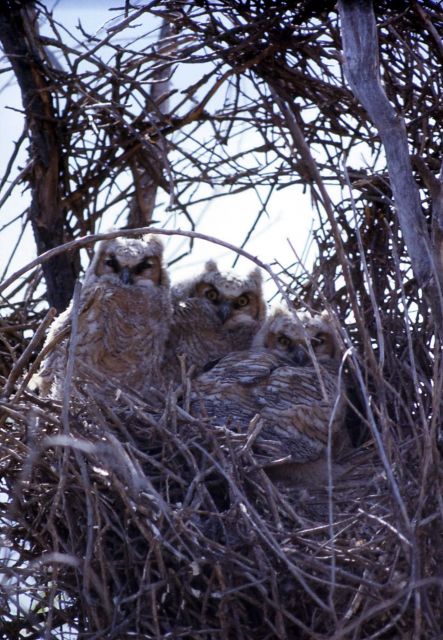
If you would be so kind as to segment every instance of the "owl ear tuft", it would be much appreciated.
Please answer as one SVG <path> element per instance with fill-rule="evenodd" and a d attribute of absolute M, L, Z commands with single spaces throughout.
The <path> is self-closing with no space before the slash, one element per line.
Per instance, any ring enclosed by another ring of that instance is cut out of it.
<path fill-rule="evenodd" d="M 208 272 L 213 272 L 218 271 L 217 263 L 214 260 L 210 259 L 205 263 L 205 270 Z"/>
<path fill-rule="evenodd" d="M 261 290 L 263 280 L 261 271 L 259 267 L 257 267 L 251 271 L 249 275 L 249 278 L 256 288 Z"/>
<path fill-rule="evenodd" d="M 284 317 L 288 317 L 289 315 L 288 309 L 281 305 L 275 305 L 277 306 L 273 306 L 270 312 L 268 319 L 270 322 L 276 319 L 277 318 Z"/>
<path fill-rule="evenodd" d="M 148 234 L 143 236 L 142 237 L 143 241 L 154 249 L 154 255 L 162 256 L 164 249 L 164 244 L 162 240 L 158 236 L 154 234 Z"/>

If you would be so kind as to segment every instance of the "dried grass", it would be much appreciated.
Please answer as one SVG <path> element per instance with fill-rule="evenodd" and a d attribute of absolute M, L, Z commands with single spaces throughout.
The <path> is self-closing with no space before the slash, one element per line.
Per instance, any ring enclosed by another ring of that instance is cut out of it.
<path fill-rule="evenodd" d="M 376 392 L 356 394 L 362 416 L 351 412 L 349 425 L 366 440 L 341 461 L 349 470 L 334 487 L 290 488 L 271 483 L 263 468 L 264 454 L 246 442 L 249 436 L 191 418 L 180 406 L 175 393 L 153 393 L 152 404 L 124 391 L 116 402 L 103 401 L 92 383 L 74 398 L 65 417 L 61 406 L 23 391 L 3 399 L 0 432 L 0 455 L 2 471 L 2 532 L 4 540 L 1 617 L 5 638 L 17 638 L 26 631 L 31 638 L 290 638 L 437 638 L 442 624 L 442 524 L 441 479 L 435 459 L 435 446 L 426 453 L 426 435 L 418 422 L 414 433 L 406 424 L 384 429 L 382 397 L 390 387 L 387 381 Z M 357 382 L 361 358 L 350 357 L 348 377 Z M 379 439 L 371 435 L 371 419 L 364 402 L 370 401 Z"/>

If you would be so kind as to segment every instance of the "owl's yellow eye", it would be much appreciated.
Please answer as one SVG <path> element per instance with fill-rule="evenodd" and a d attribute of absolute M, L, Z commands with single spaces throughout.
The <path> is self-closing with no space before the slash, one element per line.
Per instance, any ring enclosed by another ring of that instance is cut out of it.
<path fill-rule="evenodd" d="M 146 258 L 140 262 L 132 271 L 136 274 L 140 274 L 144 270 L 152 268 L 154 265 L 153 261 L 147 258 Z"/>
<path fill-rule="evenodd" d="M 207 299 L 214 303 L 219 301 L 219 293 L 215 288 L 211 288 L 205 292 L 205 295 Z"/>
<path fill-rule="evenodd" d="M 248 305 L 250 300 L 249 301 L 249 296 L 245 294 L 243 294 L 236 299 L 235 303 L 237 307 L 243 307 Z"/>
<path fill-rule="evenodd" d="M 286 348 L 290 346 L 291 346 L 292 342 L 288 337 L 282 334 L 277 339 L 277 343 Z"/>

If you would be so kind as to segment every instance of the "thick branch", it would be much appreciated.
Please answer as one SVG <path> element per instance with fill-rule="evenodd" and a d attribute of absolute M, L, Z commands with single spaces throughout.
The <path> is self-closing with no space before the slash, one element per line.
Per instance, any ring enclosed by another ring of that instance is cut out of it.
<path fill-rule="evenodd" d="M 131 168 L 135 185 L 135 194 L 131 202 L 128 218 L 128 228 L 147 226 L 151 224 L 159 182 L 155 177 L 153 170 L 149 171 L 147 166 L 154 165 L 161 169 L 167 162 L 166 149 L 162 149 L 163 141 L 160 137 L 156 145 L 153 144 L 142 149 L 131 164 Z M 153 111 L 152 106 L 157 109 L 160 116 L 167 112 L 169 101 L 164 98 L 169 89 L 170 83 L 169 79 L 170 73 L 170 66 L 159 66 L 157 71 L 153 74 L 150 95 L 150 101 L 147 101 L 146 108 L 148 113 Z M 161 55 L 165 47 L 162 43 L 170 37 L 172 32 L 172 24 L 164 17 L 159 36 L 158 51 Z M 154 111 L 154 118 L 157 118 Z"/>
<path fill-rule="evenodd" d="M 38 50 L 33 41 L 34 37 L 38 37 L 36 21 L 33 17 L 32 7 L 26 10 L 21 2 L 10 0 L 0 6 L 0 40 L 17 78 L 21 91 L 27 126 L 30 135 L 32 167 L 31 174 L 32 200 L 30 213 L 38 254 L 64 243 L 67 239 L 64 234 L 64 215 L 60 204 L 59 185 L 60 148 L 57 132 L 57 123 Z M 71 298 L 76 277 L 75 260 L 69 254 L 60 254 L 43 266 L 43 270 L 47 285 L 47 295 L 49 303 L 59 311 L 64 309 Z"/>
<path fill-rule="evenodd" d="M 403 118 L 397 114 L 389 102 L 381 83 L 379 74 L 378 43 L 375 19 L 371 0 L 339 0 L 338 5 L 340 10 L 345 73 L 354 94 L 366 110 L 378 131 L 386 153 L 388 171 L 401 229 L 408 251 L 415 276 L 421 286 L 426 286 L 433 274 L 430 243 L 421 207 L 418 188 L 413 176 L 408 147 L 406 130 Z"/>
<path fill-rule="evenodd" d="M 417 164 L 422 168 L 422 177 L 426 176 L 424 180 L 431 196 L 432 204 L 432 238 L 434 253 L 439 274 L 441 287 L 443 288 L 443 162 L 441 166 L 438 178 L 434 176 L 424 163 L 421 159 Z"/>

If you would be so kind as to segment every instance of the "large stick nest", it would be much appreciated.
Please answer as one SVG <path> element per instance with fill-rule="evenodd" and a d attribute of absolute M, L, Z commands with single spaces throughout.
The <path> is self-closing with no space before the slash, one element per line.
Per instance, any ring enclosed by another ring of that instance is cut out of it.
<path fill-rule="evenodd" d="M 0 382 L 5 384 L 0 405 L 1 521 L 0 636 L 5 639 L 100 638 L 284 639 L 441 638 L 443 625 L 443 517 L 441 456 L 438 450 L 443 382 L 441 350 L 423 294 L 412 274 L 392 205 L 386 171 L 379 169 L 380 142 L 366 116 L 344 84 L 336 63 L 340 46 L 337 17 L 311 11 L 315 2 L 285 3 L 223 2 L 214 18 L 213 3 L 192 3 L 192 13 L 177 3 L 152 2 L 148 7 L 169 20 L 178 34 L 166 57 L 148 43 L 138 52 L 122 29 L 139 21 L 139 7 L 102 41 L 115 50 L 115 60 L 96 67 L 96 38 L 78 56 L 91 62 L 91 72 L 78 74 L 79 59 L 59 38 L 57 24 L 42 6 L 52 30 L 51 46 L 65 57 L 66 73 L 54 68 L 48 55 L 42 62 L 57 108 L 43 123 L 63 123 L 57 154 L 62 158 L 55 210 L 68 212 L 41 231 L 39 252 L 94 230 L 108 207 L 121 203 L 124 210 L 134 193 L 138 167 L 147 165 L 158 185 L 167 191 L 173 183 L 177 205 L 193 225 L 194 205 L 214 199 L 195 188 L 196 182 L 218 186 L 221 195 L 264 186 L 272 192 L 295 183 L 312 184 L 302 145 L 290 134 L 295 120 L 308 147 L 324 149 L 317 162 L 322 179 L 343 188 L 342 157 L 361 142 L 369 146 L 371 162 L 367 169 L 349 167 L 349 179 L 357 196 L 355 217 L 346 195 L 315 233 L 319 256 L 311 271 L 295 276 L 291 267 L 280 265 L 292 300 L 316 309 L 327 303 L 338 313 L 349 355 L 347 364 L 352 404 L 348 424 L 355 448 L 344 461 L 349 472 L 332 487 L 290 488 L 271 483 L 263 468 L 263 454 L 249 436 L 193 419 L 173 393 L 147 400 L 123 394 L 114 402 L 101 402 L 93 391 L 64 408 L 30 394 L 21 385 L 39 344 L 28 352 L 30 334 L 38 329 L 42 317 L 37 274 L 19 282 L 0 304 Z M 405 118 L 425 215 L 430 223 L 429 172 L 439 172 L 438 98 L 441 93 L 440 11 L 437 3 L 411 3 L 377 3 L 383 79 L 389 98 Z M 163 64 L 167 73 L 181 60 L 191 65 L 215 61 L 209 72 L 182 94 L 188 99 L 162 112 L 156 104 L 147 120 L 145 86 Z M 158 153 L 144 143 L 154 121 L 159 137 L 172 148 L 166 179 L 158 173 Z M 222 112 L 205 104 L 226 68 L 230 69 Z M 6 202 L 13 185 L 21 192 L 26 175 L 5 172 Z M 238 138 L 240 131 L 252 139 L 234 155 L 226 140 Z M 13 166 L 25 136 L 18 141 L 8 167 Z M 27 202 L 19 218 L 25 227 L 29 219 Z M 78 271 L 78 257 L 73 255 L 72 274 Z M 72 292 L 66 285 L 61 292 L 69 299 Z M 295 109 L 289 119 L 284 105 Z"/>
<path fill-rule="evenodd" d="M 434 577 L 442 563 L 440 494 L 425 497 L 411 477 L 419 475 L 420 461 L 412 441 L 403 442 L 396 456 L 408 469 L 393 465 L 393 477 L 402 489 L 399 503 L 376 448 L 368 443 L 347 456 L 348 474 L 336 486 L 310 489 L 281 487 L 271 482 L 263 469 L 262 457 L 248 436 L 196 420 L 178 406 L 173 392 L 164 398 L 154 393 L 152 406 L 137 397 L 123 394 L 113 403 L 102 403 L 92 387 L 66 409 L 26 393 L 3 403 L 4 415 L 0 433 L 3 486 L 3 534 L 8 548 L 4 565 L 2 616 L 5 638 L 18 638 L 25 629 L 33 637 L 71 637 L 75 630 L 84 638 L 294 638 L 411 637 L 410 632 L 418 623 L 422 629 L 436 630 L 441 622 L 441 579 Z M 421 514 L 414 529 L 402 509 Z"/>

